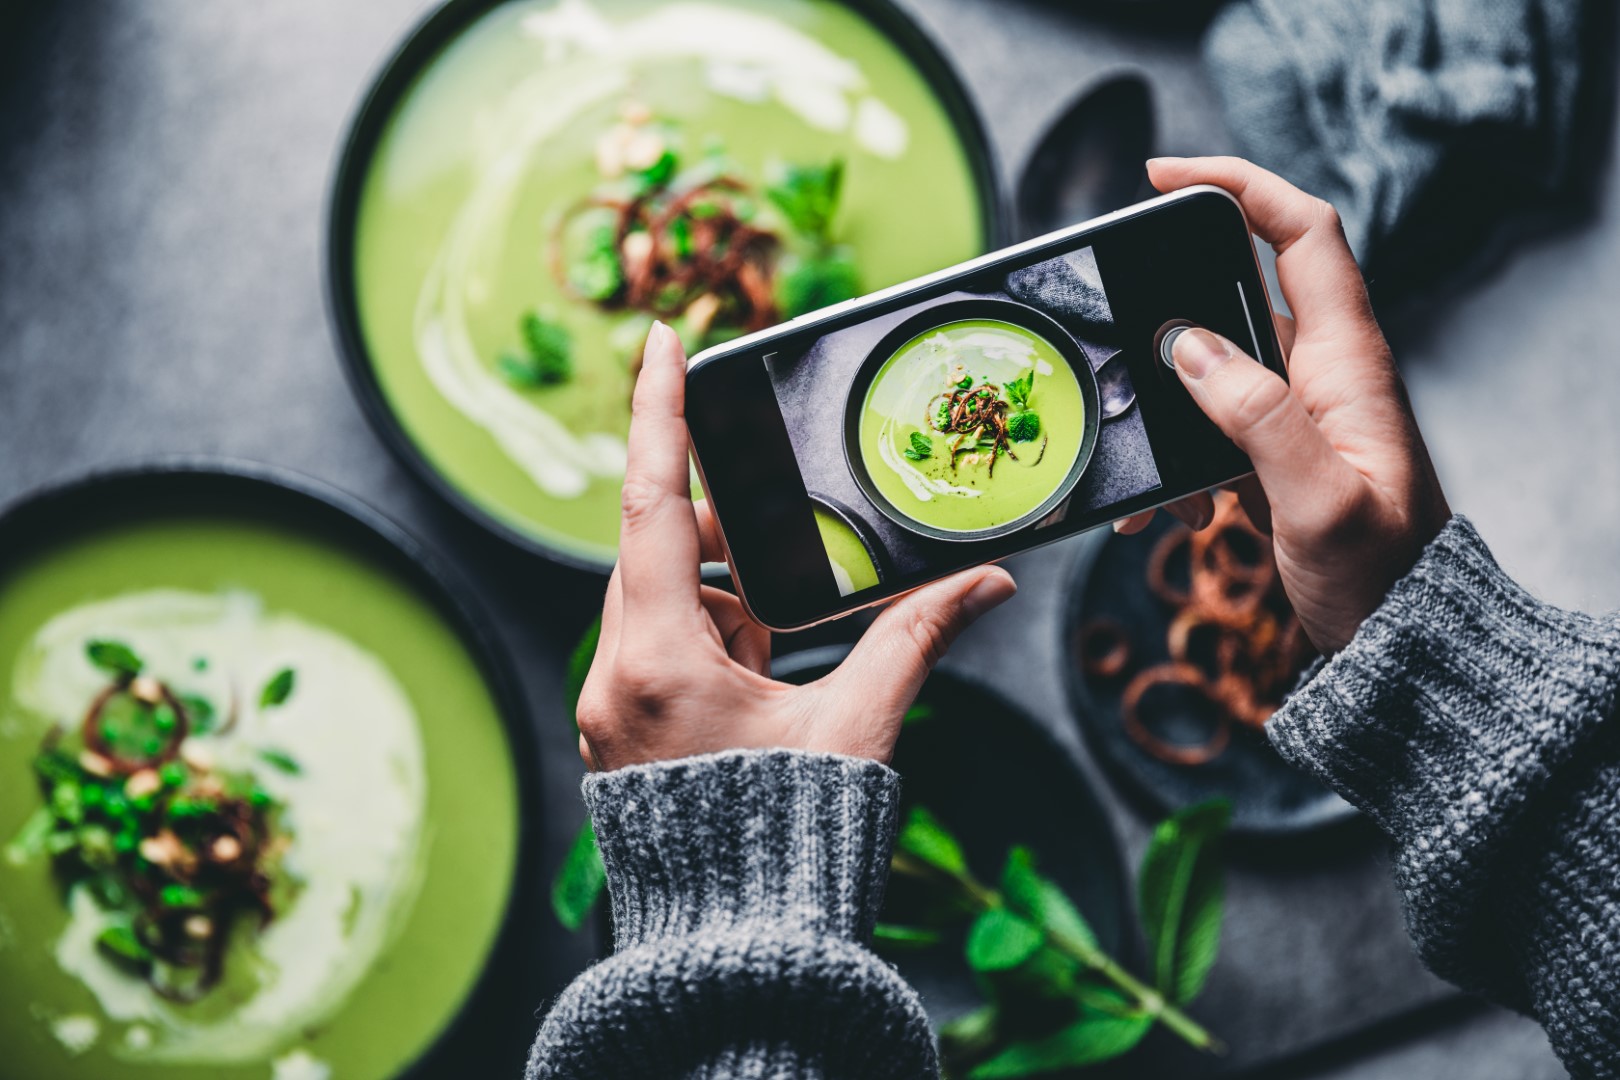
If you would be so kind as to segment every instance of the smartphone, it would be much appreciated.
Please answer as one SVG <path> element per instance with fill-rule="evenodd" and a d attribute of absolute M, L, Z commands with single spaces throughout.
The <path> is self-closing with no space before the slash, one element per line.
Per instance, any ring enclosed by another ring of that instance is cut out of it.
<path fill-rule="evenodd" d="M 1235 199 L 1216 187 L 1178 191 L 700 352 L 687 365 L 686 413 L 697 470 L 719 526 L 737 593 L 754 619 L 775 630 L 800 629 L 894 597 L 957 570 L 1002 558 L 1234 480 L 1252 471 L 1249 460 L 1202 414 L 1159 349 L 1174 327 L 1198 324 L 1222 334 L 1280 375 L 1286 375 L 1263 277 L 1245 218 Z"/>

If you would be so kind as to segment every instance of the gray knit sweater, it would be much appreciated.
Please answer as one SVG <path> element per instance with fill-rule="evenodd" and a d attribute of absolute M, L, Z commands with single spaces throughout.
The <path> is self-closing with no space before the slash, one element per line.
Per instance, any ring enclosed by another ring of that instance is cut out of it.
<path fill-rule="evenodd" d="M 1409 927 L 1423 957 L 1441 976 L 1537 1016 L 1576 1078 L 1620 1078 L 1620 619 L 1573 615 L 1536 602 L 1504 576 L 1467 520 L 1454 519 L 1348 647 L 1324 665 L 1272 721 L 1269 734 L 1284 755 L 1318 775 L 1366 811 L 1392 838 Z M 584 787 L 609 874 L 617 950 L 570 985 L 548 1013 L 530 1055 L 529 1077 L 910 1077 L 938 1075 L 933 1041 L 916 992 L 865 948 L 882 895 L 896 819 L 898 781 L 892 770 L 868 761 L 784 751 L 726 753 L 591 776 Z"/>

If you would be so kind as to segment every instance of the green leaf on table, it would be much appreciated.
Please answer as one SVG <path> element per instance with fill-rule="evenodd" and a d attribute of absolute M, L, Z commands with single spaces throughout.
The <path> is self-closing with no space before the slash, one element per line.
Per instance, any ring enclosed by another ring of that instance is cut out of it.
<path fill-rule="evenodd" d="M 834 247 L 813 255 L 789 255 L 784 257 L 778 266 L 775 289 L 776 302 L 784 317 L 792 318 L 854 298 L 861 293 L 860 276 L 852 253 L 845 247 Z"/>
<path fill-rule="evenodd" d="M 918 949 L 930 947 L 939 943 L 942 937 L 939 931 L 926 928 L 879 922 L 875 925 L 873 931 L 873 940 L 895 947 L 909 949 Z"/>
<path fill-rule="evenodd" d="M 968 1072 L 969 1080 L 991 1080 L 1029 1076 L 1104 1062 L 1125 1054 L 1138 1044 L 1152 1026 L 1152 1018 L 1146 1015 L 1123 1017 L 1095 1013 L 1086 1015 L 1054 1033 L 1043 1038 L 1012 1043 Z"/>
<path fill-rule="evenodd" d="M 560 923 L 570 930 L 579 930 L 598 903 L 606 882 L 605 868 L 600 855 L 592 823 L 587 818 L 573 841 L 553 881 L 551 888 L 551 905 Z"/>
<path fill-rule="evenodd" d="M 1092 928 L 1061 888 L 1036 870 L 1034 855 L 1027 847 L 1018 846 L 1010 851 L 1001 876 L 1001 890 L 1008 905 L 1013 911 L 1041 927 L 1050 935 L 1085 952 L 1100 952 L 1100 946 Z"/>
<path fill-rule="evenodd" d="M 1224 906 L 1224 887 L 1221 843 L 1230 820 L 1230 804 L 1223 800 L 1214 800 L 1185 808 L 1157 826 L 1142 860 L 1139 877 L 1139 907 L 1154 984 L 1167 999 L 1178 1005 L 1191 1001 L 1202 989 L 1218 952 Z"/>
<path fill-rule="evenodd" d="M 982 913 L 974 922 L 969 930 L 965 946 L 965 955 L 970 968 L 977 972 L 999 972 L 1014 969 L 1025 963 L 1043 946 L 1045 939 L 1039 928 L 1015 913 L 1003 908 L 993 908 Z"/>
<path fill-rule="evenodd" d="M 921 806 L 916 806 L 911 809 L 900 830 L 896 840 L 896 849 L 929 866 L 954 876 L 966 873 L 966 859 L 958 841 L 929 810 Z"/>
<path fill-rule="evenodd" d="M 93 640 L 86 645 L 86 654 L 91 663 L 108 674 L 122 678 L 132 678 L 142 671 L 144 663 L 129 646 L 121 642 L 110 640 Z"/>
<path fill-rule="evenodd" d="M 599 615 L 586 629 L 570 655 L 565 676 L 565 692 L 569 716 L 577 734 L 578 730 L 577 710 L 579 699 L 596 653 L 601 633 L 601 619 Z"/>
<path fill-rule="evenodd" d="M 931 704 L 917 702 L 912 705 L 903 716 L 902 723 L 903 727 L 925 722 L 934 715 L 934 710 Z"/>
<path fill-rule="evenodd" d="M 825 166 L 786 165 L 777 168 L 765 191 L 766 196 L 781 212 L 791 227 L 803 236 L 824 243 L 830 240 L 832 223 L 840 198 L 843 175 L 843 161 L 835 159 Z"/>
<path fill-rule="evenodd" d="M 266 683 L 261 692 L 259 703 L 261 708 L 277 707 L 285 703 L 295 689 L 296 674 L 293 668 L 284 668 L 279 671 Z"/>
<path fill-rule="evenodd" d="M 987 1050 L 994 1044 L 1000 1015 L 996 1005 L 986 1005 L 939 1025 L 939 1034 L 942 1048 L 947 1058 L 974 1057 Z"/>
<path fill-rule="evenodd" d="M 300 764 L 293 757 L 283 750 L 271 748 L 259 750 L 259 757 L 268 764 L 289 775 L 299 775 L 303 772 Z"/>

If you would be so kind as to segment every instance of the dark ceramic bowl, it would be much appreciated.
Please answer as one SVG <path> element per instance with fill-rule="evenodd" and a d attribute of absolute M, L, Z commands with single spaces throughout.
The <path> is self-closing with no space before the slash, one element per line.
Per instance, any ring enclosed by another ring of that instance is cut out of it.
<path fill-rule="evenodd" d="M 511 885 L 498 918 L 497 934 L 479 963 L 481 974 L 403 1076 L 428 1078 L 474 1070 L 491 1074 L 515 1067 L 534 1031 L 532 1007 L 544 991 L 532 925 L 543 895 L 538 854 L 541 808 L 538 746 L 520 699 L 512 666 L 487 617 L 469 600 L 471 588 L 435 555 L 385 517 L 351 496 L 292 472 L 233 461 L 180 459 L 92 474 L 36 492 L 0 510 L 0 586 L 37 557 L 48 557 L 105 528 L 187 518 L 226 519 L 295 535 L 359 561 L 423 603 L 463 645 L 498 713 L 515 781 L 515 843 Z M 379 1032 L 366 1028 L 366 1040 L 416 1037 L 420 1032 Z M 0 998 L 20 1008 L 26 998 L 12 986 Z M 333 572 L 329 588 L 343 591 L 342 572 Z M 430 804 L 424 826 L 444 820 Z M 338 1019 L 352 1002 L 345 1002 L 331 1016 Z"/>
<path fill-rule="evenodd" d="M 369 85 L 344 138 L 327 198 L 325 276 L 328 309 L 345 372 L 369 422 L 391 451 L 422 482 L 462 514 L 516 546 L 560 564 L 602 574 L 612 571 L 612 563 L 560 548 L 496 517 L 440 472 L 404 428 L 380 386 L 360 320 L 355 273 L 355 233 L 362 191 L 374 152 L 397 104 L 443 47 L 472 22 L 506 0 L 448 0 L 433 9 L 403 37 Z M 893 0 L 842 0 L 893 41 L 928 82 L 964 144 L 980 199 L 982 233 L 992 248 L 1002 246 L 1010 236 L 1010 214 L 996 158 L 979 113 L 963 83 L 934 40 Z"/>

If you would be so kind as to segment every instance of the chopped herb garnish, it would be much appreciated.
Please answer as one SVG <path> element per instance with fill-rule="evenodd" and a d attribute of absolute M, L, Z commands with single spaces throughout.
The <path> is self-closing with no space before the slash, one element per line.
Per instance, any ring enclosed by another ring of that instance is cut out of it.
<path fill-rule="evenodd" d="M 87 643 L 86 654 L 91 663 L 110 675 L 121 678 L 132 678 L 140 673 L 144 667 L 144 663 L 133 651 L 130 647 L 121 642 L 108 640 L 97 640 Z"/>
<path fill-rule="evenodd" d="M 1027 410 L 1013 413 L 1009 416 L 1007 422 L 1007 431 L 1010 438 L 1017 442 L 1030 442 L 1040 434 L 1040 423 L 1039 416 L 1035 412 Z"/>
<path fill-rule="evenodd" d="M 295 670 L 291 668 L 282 668 L 266 684 L 260 694 L 260 708 L 269 708 L 279 706 L 286 702 L 295 688 L 296 676 Z"/>
<path fill-rule="evenodd" d="M 286 752 L 278 749 L 268 748 L 259 751 L 259 757 L 279 770 L 290 775 L 299 775 L 303 772 L 300 764 Z"/>
<path fill-rule="evenodd" d="M 780 210 L 790 226 L 804 237 L 823 244 L 831 242 L 831 225 L 839 203 L 843 174 L 843 162 L 836 159 L 824 166 L 787 165 L 780 168 L 776 177 L 765 189 L 766 196 Z"/>

